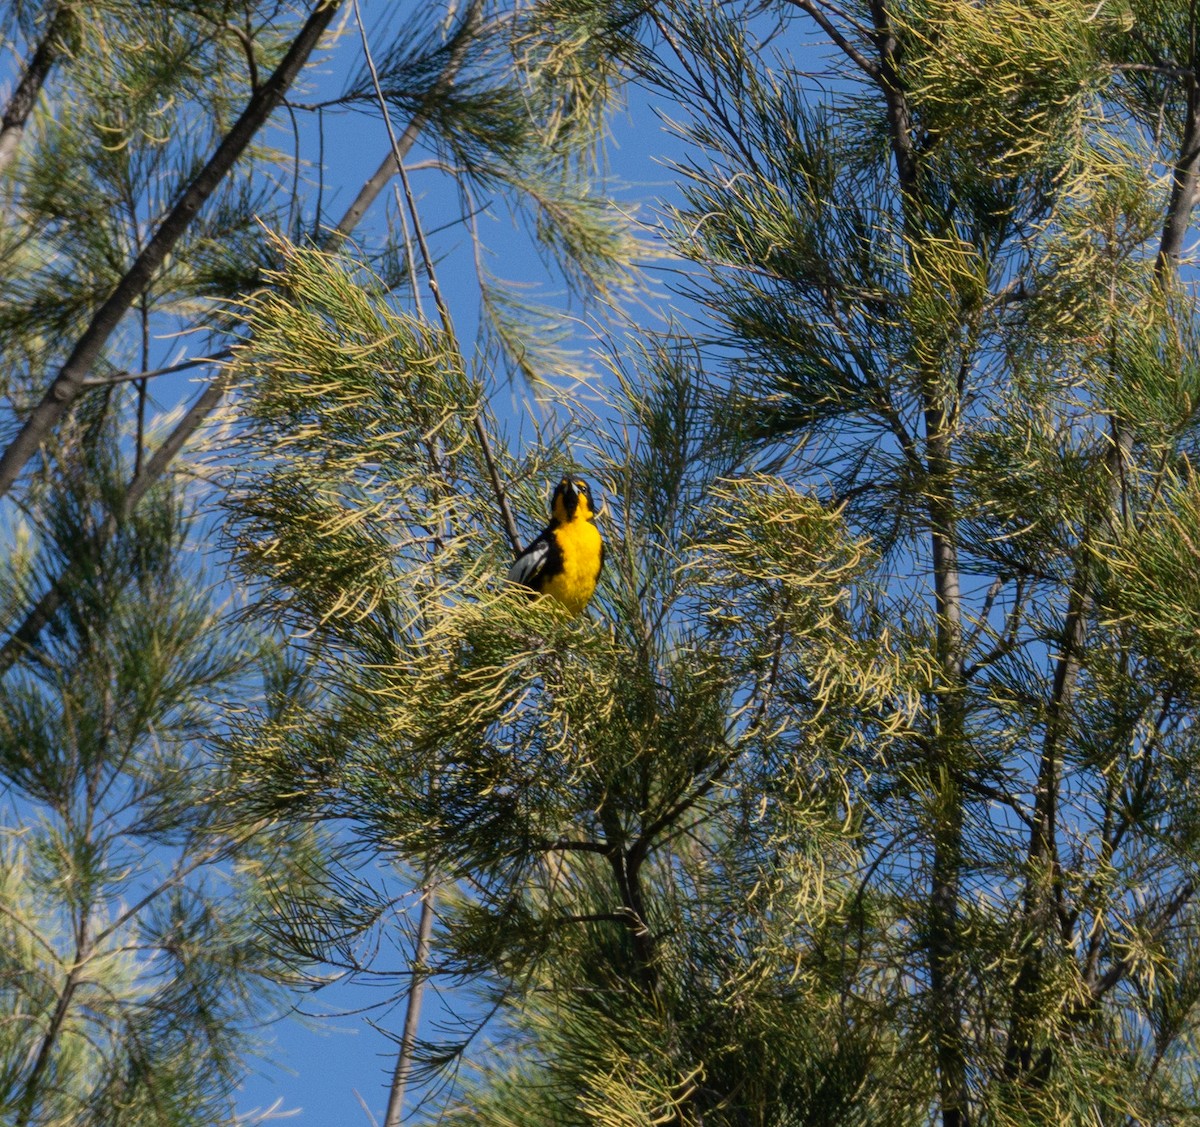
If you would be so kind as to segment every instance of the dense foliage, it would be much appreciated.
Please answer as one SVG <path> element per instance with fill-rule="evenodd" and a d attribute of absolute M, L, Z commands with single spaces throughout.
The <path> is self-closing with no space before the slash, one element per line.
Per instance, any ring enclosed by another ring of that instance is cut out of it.
<path fill-rule="evenodd" d="M 441 171 L 462 195 L 461 227 L 443 231 L 403 170 L 392 228 L 359 248 L 305 236 L 312 222 L 240 222 L 259 269 L 218 293 L 197 264 L 226 237 L 209 234 L 171 268 L 219 303 L 234 409 L 206 464 L 244 610 L 245 654 L 272 654 L 256 681 L 235 661 L 196 657 L 173 578 L 183 484 L 129 499 L 118 486 L 143 464 L 139 400 L 81 393 L 17 485 L 36 526 L 27 555 L 73 583 L 9 664 L 6 713 L 45 716 L 45 668 L 90 717 L 187 719 L 180 756 L 211 768 L 173 796 L 227 849 L 299 842 L 292 873 L 265 869 L 218 903 L 257 905 L 247 942 L 291 971 L 336 964 L 366 970 L 364 952 L 396 931 L 389 892 L 359 878 L 353 858 L 382 855 L 411 875 L 423 909 L 409 947 L 411 1000 L 386 1116 L 393 1127 L 411 1082 L 442 1075 L 421 1115 L 455 1125 L 1177 1124 L 1197 1115 L 1197 759 L 1200 338 L 1189 233 L 1200 164 L 1200 31 L 1194 2 L 929 0 L 541 3 L 458 11 L 421 60 L 363 34 L 365 65 L 340 104 L 395 109 L 398 156 L 416 125 L 433 130 Z M 603 498 L 608 562 L 596 603 L 577 619 L 500 581 L 514 548 L 543 522 L 546 485 L 569 467 L 585 472 Z M 573 296 L 612 316 L 588 372 L 568 362 L 554 319 L 482 269 L 461 285 L 453 241 L 502 200 L 511 200 Z M 672 189 L 646 215 L 644 253 L 673 267 L 675 315 L 667 327 L 640 326 L 631 231 L 597 189 L 606 117 L 622 92 L 639 127 L 670 134 Z M 91 745 L 43 720 L 5 726 L 4 766 L 15 792 L 71 827 L 75 806 L 35 786 Z M 54 255 L 11 282 L 31 295 L 9 315 L 27 383 L 45 384 L 34 293 Z M 76 938 L 64 989 L 37 1001 L 31 1026 L 71 1075 L 70 1045 L 47 1015 L 68 1006 L 87 953 Z M 464 1035 L 416 1036 L 417 998 L 431 976 L 456 998 Z M 159 664 L 122 675 L 129 608 L 176 592 L 148 616 L 172 640 L 134 644 Z M 19 1027 L 6 1067 L 20 1122 L 41 1122 L 40 1067 L 22 1064 Z M 11 177 L 22 222 L 47 176 L 29 157 Z M 97 707 L 104 678 L 145 687 L 155 703 Z M 67 890 L 107 864 L 74 832 Z M 537 401 L 538 428 L 502 424 L 509 386 Z M 37 921 L 24 845 L 13 844 L 8 882 Z M 147 763 L 132 730 L 111 767 L 129 788 Z M 216 684 L 240 706 L 206 718 L 189 705 Z M 12 570 L 13 623 L 40 589 Z M 102 551 L 73 563 L 81 526 Z M 182 279 L 160 299 L 186 306 Z"/>

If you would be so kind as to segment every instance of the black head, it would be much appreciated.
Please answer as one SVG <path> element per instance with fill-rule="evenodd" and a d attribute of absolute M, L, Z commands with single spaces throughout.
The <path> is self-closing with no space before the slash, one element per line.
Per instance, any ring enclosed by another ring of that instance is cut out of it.
<path fill-rule="evenodd" d="M 585 519 L 592 519 L 596 512 L 590 488 L 585 479 L 566 475 L 557 486 L 552 497 L 551 516 L 562 524 L 578 517 Z"/>

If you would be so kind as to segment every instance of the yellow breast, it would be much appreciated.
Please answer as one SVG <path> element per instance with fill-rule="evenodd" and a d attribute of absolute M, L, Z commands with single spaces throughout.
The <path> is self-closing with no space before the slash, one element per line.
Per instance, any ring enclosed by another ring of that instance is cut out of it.
<path fill-rule="evenodd" d="M 577 519 L 564 523 L 555 529 L 555 535 L 561 549 L 563 566 L 560 573 L 548 579 L 542 590 L 552 596 L 574 614 L 581 613 L 593 595 L 601 566 L 601 536 L 595 525 L 587 519 Z"/>

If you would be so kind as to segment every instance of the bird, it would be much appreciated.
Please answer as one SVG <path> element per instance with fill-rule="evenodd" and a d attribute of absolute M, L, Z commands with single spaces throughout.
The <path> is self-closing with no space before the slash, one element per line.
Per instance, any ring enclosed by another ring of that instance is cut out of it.
<path fill-rule="evenodd" d="M 581 614 L 593 595 L 604 562 L 604 544 L 594 521 L 596 510 L 588 482 L 578 477 L 564 476 L 555 489 L 551 501 L 551 519 L 545 529 L 517 556 L 508 573 L 508 579 L 542 595 L 550 595 L 574 615 Z"/>

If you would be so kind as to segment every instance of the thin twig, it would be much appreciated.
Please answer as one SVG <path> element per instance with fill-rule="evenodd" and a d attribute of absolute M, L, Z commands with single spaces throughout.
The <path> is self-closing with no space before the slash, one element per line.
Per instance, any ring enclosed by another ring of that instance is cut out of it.
<path fill-rule="evenodd" d="M 106 376 L 85 380 L 82 386 L 86 388 L 105 387 L 117 384 L 151 379 L 164 375 L 174 374 L 197 367 L 218 363 L 232 357 L 232 349 L 227 348 L 214 353 L 210 356 L 198 357 L 156 369 L 135 372 L 126 370 Z"/>
<path fill-rule="evenodd" d="M 806 12 L 822 29 L 839 49 L 857 66 L 874 81 L 879 82 L 881 78 L 881 67 L 860 52 L 825 14 L 819 10 L 819 5 L 812 0 L 787 0 L 792 4 Z"/>
<path fill-rule="evenodd" d="M 389 138 L 396 153 L 396 165 L 404 196 L 405 205 L 420 254 L 422 266 L 445 334 L 452 347 L 461 357 L 461 353 L 449 308 L 441 291 L 433 259 L 424 231 L 409 178 L 399 152 L 386 101 L 381 87 L 361 16 L 358 0 L 352 0 L 364 53 Z M 515 555 L 521 551 L 520 535 L 491 448 L 490 442 L 482 421 L 481 414 L 478 410 L 473 417 L 473 429 L 477 437 L 508 538 Z"/>

